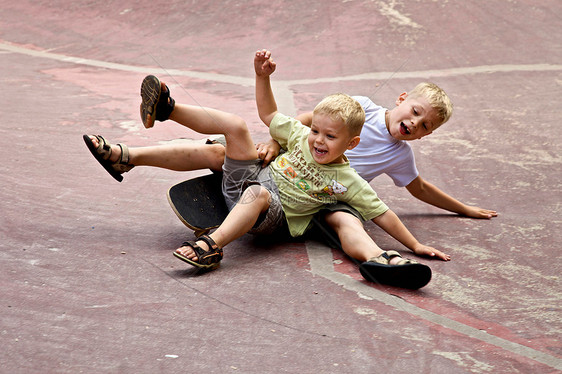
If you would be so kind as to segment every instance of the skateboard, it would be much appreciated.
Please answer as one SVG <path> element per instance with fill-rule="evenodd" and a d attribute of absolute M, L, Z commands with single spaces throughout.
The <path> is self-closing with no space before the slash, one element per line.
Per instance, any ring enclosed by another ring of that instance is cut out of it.
<path fill-rule="evenodd" d="M 173 210 L 181 221 L 188 227 L 193 230 L 197 237 L 208 233 L 211 229 L 216 228 L 224 221 L 229 212 L 224 199 L 222 191 L 222 173 L 213 173 L 184 181 L 173 186 L 169 189 L 167 194 L 169 202 Z"/>

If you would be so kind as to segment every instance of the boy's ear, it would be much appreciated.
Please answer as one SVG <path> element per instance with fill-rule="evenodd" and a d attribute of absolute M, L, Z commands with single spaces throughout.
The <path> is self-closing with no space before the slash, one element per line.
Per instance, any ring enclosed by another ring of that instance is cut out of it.
<path fill-rule="evenodd" d="M 350 150 L 354 148 L 358 145 L 360 141 L 360 137 L 358 136 L 356 136 L 352 138 L 348 144 L 347 149 Z"/>
<path fill-rule="evenodd" d="M 404 101 L 405 101 L 408 95 L 408 93 L 406 92 L 402 92 L 404 93 L 401 93 L 396 101 L 396 105 L 398 106 L 399 105 Z"/>

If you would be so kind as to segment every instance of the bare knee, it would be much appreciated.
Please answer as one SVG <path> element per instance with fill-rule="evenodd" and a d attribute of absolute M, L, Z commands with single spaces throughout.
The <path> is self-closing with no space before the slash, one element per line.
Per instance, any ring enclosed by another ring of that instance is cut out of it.
<path fill-rule="evenodd" d="M 337 232 L 347 229 L 352 230 L 363 229 L 363 225 L 361 221 L 354 215 L 350 213 L 343 211 L 336 211 L 325 214 L 325 221 L 331 228 Z"/>
<path fill-rule="evenodd" d="M 270 200 L 270 195 L 269 191 L 265 188 L 259 185 L 251 185 L 244 191 L 239 203 L 244 204 L 253 204 L 259 208 L 261 213 L 265 212 L 269 208 Z"/>
<path fill-rule="evenodd" d="M 248 127 L 244 119 L 241 117 L 235 114 L 228 114 L 226 119 L 225 119 L 229 133 L 233 133 L 248 132 Z"/>

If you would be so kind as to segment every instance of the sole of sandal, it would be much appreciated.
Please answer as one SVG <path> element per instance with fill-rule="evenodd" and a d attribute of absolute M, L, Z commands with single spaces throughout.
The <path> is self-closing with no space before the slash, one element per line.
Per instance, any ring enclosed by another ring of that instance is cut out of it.
<path fill-rule="evenodd" d="M 399 265 L 386 265 L 369 262 L 365 262 L 360 265 L 360 274 L 367 280 L 376 283 L 414 290 L 421 288 L 428 284 L 431 279 L 432 275 L 431 269 L 427 266 L 419 263 Z"/>
<path fill-rule="evenodd" d="M 143 124 L 145 128 L 149 128 L 153 127 L 156 119 L 156 107 L 161 95 L 161 83 L 159 79 L 153 75 L 149 75 L 144 78 L 141 87 L 140 93 L 142 101 L 140 108 L 141 117 Z"/>
<path fill-rule="evenodd" d="M 221 262 L 207 265 L 200 264 L 176 252 L 173 252 L 173 255 L 177 258 L 191 265 L 200 269 L 209 270 L 213 270 L 217 269 L 220 265 L 220 263 Z"/>

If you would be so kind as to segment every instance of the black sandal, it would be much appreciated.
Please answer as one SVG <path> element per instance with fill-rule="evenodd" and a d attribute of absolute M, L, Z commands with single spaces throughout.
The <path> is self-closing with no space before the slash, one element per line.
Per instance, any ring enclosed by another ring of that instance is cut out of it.
<path fill-rule="evenodd" d="M 129 151 L 127 146 L 123 144 L 117 144 L 121 149 L 121 154 L 119 159 L 116 163 L 109 160 L 112 153 L 111 145 L 100 135 L 93 135 L 98 141 L 98 146 L 96 147 L 88 135 L 83 135 L 83 139 L 91 153 L 110 175 L 120 182 L 123 180 L 122 174 L 131 170 L 135 166 L 129 163 Z"/>
<path fill-rule="evenodd" d="M 161 121 L 167 120 L 175 107 L 175 100 L 170 95 L 170 91 L 167 86 L 156 77 L 151 75 L 145 77 L 141 85 L 140 93 L 142 100 L 140 108 L 141 119 L 145 128 L 151 128 L 156 120 Z"/>
<path fill-rule="evenodd" d="M 182 243 L 182 247 L 187 246 L 191 247 L 197 256 L 197 261 L 190 259 L 175 251 L 173 255 L 181 260 L 201 269 L 213 270 L 218 268 L 223 257 L 223 252 L 222 248 L 219 248 L 215 241 L 207 235 L 203 235 L 196 239 L 205 242 L 209 246 L 209 250 L 207 251 L 198 246 L 195 242 L 189 241 Z"/>
<path fill-rule="evenodd" d="M 396 251 L 387 251 L 379 256 L 362 263 L 359 268 L 362 276 L 369 281 L 407 289 L 418 289 L 423 287 L 428 284 L 431 279 L 432 273 L 430 268 L 413 260 L 407 259 L 403 259 L 393 266 L 389 264 L 390 260 L 395 257 L 403 257 Z"/>

